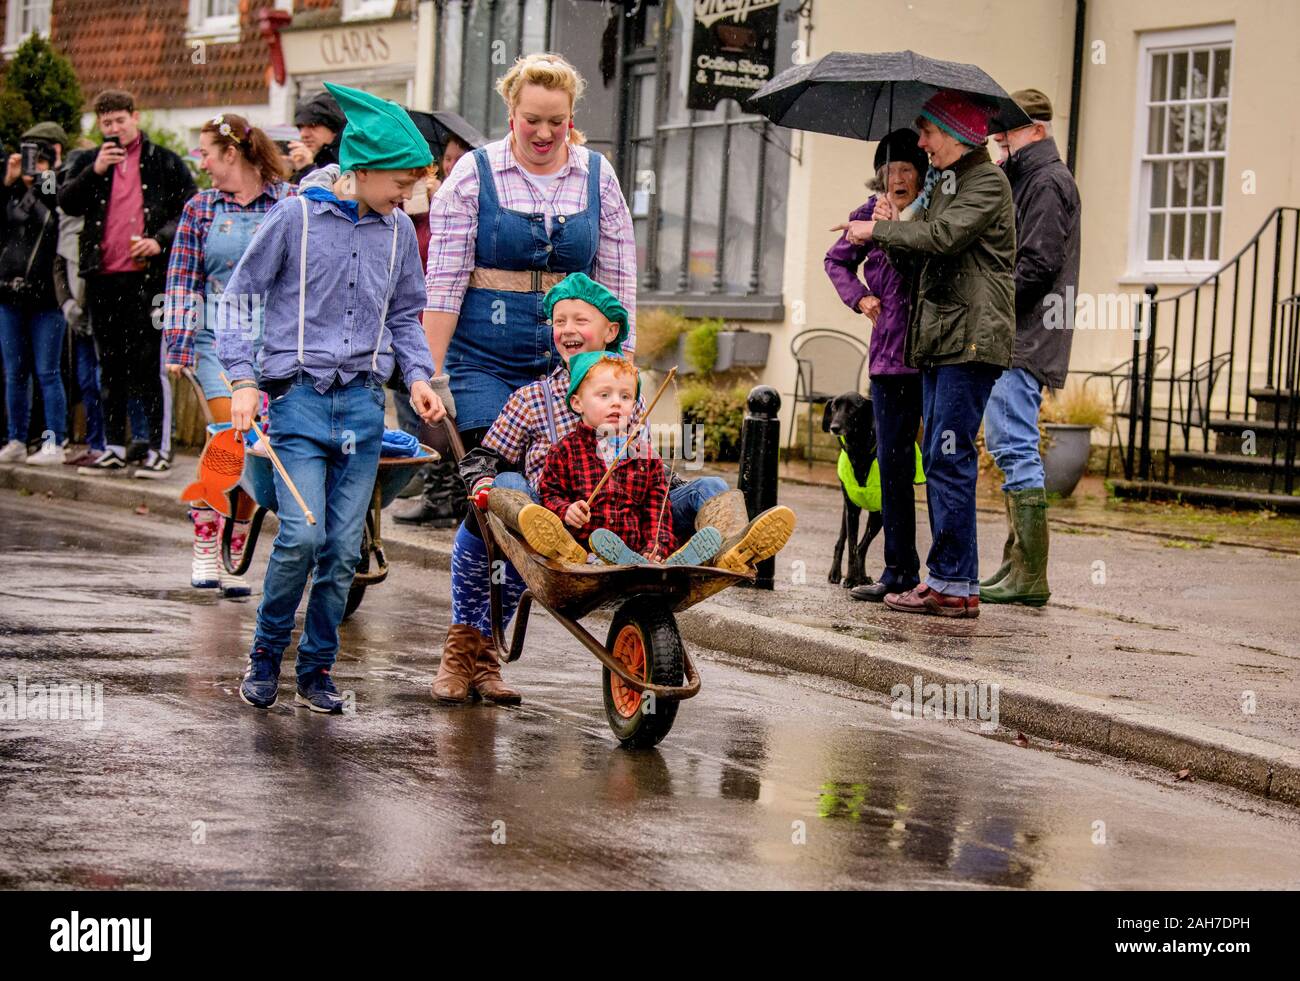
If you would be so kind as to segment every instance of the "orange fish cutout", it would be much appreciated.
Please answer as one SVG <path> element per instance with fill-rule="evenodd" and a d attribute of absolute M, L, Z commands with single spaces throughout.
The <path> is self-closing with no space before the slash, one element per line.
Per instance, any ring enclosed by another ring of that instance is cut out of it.
<path fill-rule="evenodd" d="M 233 429 L 226 429 L 219 432 L 210 439 L 203 451 L 199 460 L 198 480 L 188 485 L 180 495 L 181 500 L 193 503 L 205 503 L 225 516 L 230 517 L 230 507 L 227 492 L 238 483 L 243 471 L 245 448 L 243 436 Z"/>

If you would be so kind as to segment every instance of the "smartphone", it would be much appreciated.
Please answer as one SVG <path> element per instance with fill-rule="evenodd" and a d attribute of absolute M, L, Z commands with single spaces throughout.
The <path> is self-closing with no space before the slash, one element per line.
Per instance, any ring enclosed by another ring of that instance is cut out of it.
<path fill-rule="evenodd" d="M 21 174 L 25 176 L 33 176 L 37 174 L 37 162 L 41 146 L 36 142 L 21 142 L 20 147 L 22 166 Z"/>
<path fill-rule="evenodd" d="M 120 138 L 116 136 L 105 136 L 104 141 L 105 144 L 112 144 L 120 148 L 122 145 Z"/>

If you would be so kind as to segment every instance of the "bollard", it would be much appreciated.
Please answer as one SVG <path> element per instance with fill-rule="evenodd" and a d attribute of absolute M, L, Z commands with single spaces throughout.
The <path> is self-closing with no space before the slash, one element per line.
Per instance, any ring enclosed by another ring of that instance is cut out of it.
<path fill-rule="evenodd" d="M 779 392 L 768 386 L 758 386 L 750 391 L 742 429 L 738 486 L 745 498 L 748 516 L 752 520 L 757 514 L 777 505 L 780 426 L 778 415 L 781 403 Z M 774 588 L 775 557 L 758 563 L 755 587 L 770 590 Z"/>

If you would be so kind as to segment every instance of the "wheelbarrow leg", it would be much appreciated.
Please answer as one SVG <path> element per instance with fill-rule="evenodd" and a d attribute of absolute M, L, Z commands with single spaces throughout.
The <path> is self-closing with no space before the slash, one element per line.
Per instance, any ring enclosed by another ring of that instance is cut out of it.
<path fill-rule="evenodd" d="M 257 504 L 250 520 L 250 525 L 241 559 L 237 566 L 232 561 L 232 542 L 235 523 L 233 519 L 224 521 L 221 538 L 221 559 L 227 575 L 241 576 L 246 573 L 250 565 L 267 509 Z M 237 486 L 227 492 L 231 516 L 238 514 L 238 505 L 244 492 Z"/>
<path fill-rule="evenodd" d="M 509 655 L 505 660 L 507 663 L 515 661 L 521 656 L 533 597 L 530 590 L 525 589 L 521 595 L 515 617 L 515 623 Z"/>

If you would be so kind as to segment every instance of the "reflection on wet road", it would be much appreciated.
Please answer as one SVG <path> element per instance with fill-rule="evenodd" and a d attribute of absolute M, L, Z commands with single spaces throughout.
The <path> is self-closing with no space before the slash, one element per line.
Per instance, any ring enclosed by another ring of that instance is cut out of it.
<path fill-rule="evenodd" d="M 437 708 L 427 694 L 448 616 L 446 573 L 400 567 L 370 594 L 344 633 L 344 654 L 335 670 L 339 688 L 355 692 L 357 714 L 323 718 L 292 707 L 290 666 L 277 708 L 258 713 L 236 695 L 257 601 L 225 601 L 190 588 L 184 527 L 97 507 L 25 499 L 4 491 L 0 509 L 0 684 L 58 681 L 103 684 L 104 720 L 98 731 L 79 721 L 0 720 L 0 887 L 225 887 L 850 888 L 893 887 L 1056 888 L 1271 888 L 1300 885 L 1300 829 L 1292 812 L 1217 788 L 1171 784 L 1164 775 L 1079 754 L 1026 749 L 951 723 L 893 720 L 882 699 L 702 653 L 703 693 L 682 707 L 674 730 L 656 751 L 619 750 L 604 722 L 596 662 L 539 610 L 524 657 L 506 675 L 527 699 L 520 708 Z M 254 570 L 260 582 L 269 535 Z"/>

